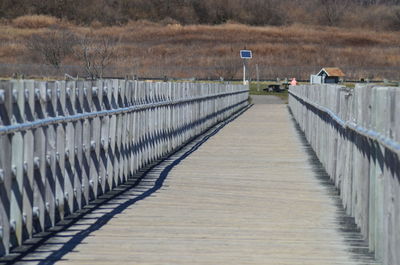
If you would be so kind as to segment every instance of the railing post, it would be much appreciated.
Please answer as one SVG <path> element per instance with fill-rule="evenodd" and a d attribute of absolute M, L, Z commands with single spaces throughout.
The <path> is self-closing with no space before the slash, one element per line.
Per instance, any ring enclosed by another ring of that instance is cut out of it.
<path fill-rule="evenodd" d="M 2 152 L 0 152 L 0 255 L 9 255 L 11 227 L 10 210 L 12 179 L 12 160 L 10 155 L 12 151 L 12 136 L 7 134 L 5 135 L 0 135 L 0 141 Z M 12 89 L 11 82 L 4 81 L 0 81 L 0 94 L 1 100 L 0 104 L 1 126 L 7 126 L 11 124 L 12 114 Z"/>

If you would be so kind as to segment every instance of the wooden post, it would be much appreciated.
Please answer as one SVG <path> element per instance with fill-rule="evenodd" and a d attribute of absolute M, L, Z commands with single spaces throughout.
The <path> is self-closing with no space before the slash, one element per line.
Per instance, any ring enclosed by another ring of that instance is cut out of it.
<path fill-rule="evenodd" d="M 22 196 L 23 192 L 24 170 L 23 152 L 24 144 L 24 137 L 22 132 L 16 132 L 12 135 L 11 142 L 12 147 L 11 154 L 11 166 L 12 170 L 11 174 L 12 178 L 11 195 L 10 221 L 11 231 L 11 245 L 16 246 L 22 244 L 23 214 L 23 200 Z M 12 90 L 12 124 L 23 123 L 23 111 L 21 114 L 20 110 L 24 110 L 25 101 L 24 94 L 24 90 L 22 81 L 17 81 L 13 80 L 11 88 Z"/>
<path fill-rule="evenodd" d="M 57 181 L 56 179 L 57 175 L 56 158 L 57 136 L 56 132 L 57 128 L 57 125 L 50 125 L 44 128 L 46 140 L 46 152 L 44 161 L 46 170 L 45 171 L 45 215 L 45 228 L 54 226 L 57 220 L 56 213 L 56 191 Z M 50 82 L 46 84 L 46 114 L 48 118 L 57 116 L 57 94 L 56 87 L 54 82 Z"/>
<path fill-rule="evenodd" d="M 74 169 L 75 173 L 73 189 L 74 197 L 74 209 L 78 210 L 83 207 L 83 188 L 82 190 L 84 170 L 83 163 L 83 133 L 84 121 L 80 120 L 75 123 L 74 147 L 73 154 L 75 158 L 74 163 Z M 75 97 L 74 109 L 76 114 L 82 114 L 84 109 L 84 95 L 83 86 L 82 82 L 77 81 L 79 82 L 75 82 L 75 94 L 71 96 Z"/>
<path fill-rule="evenodd" d="M 66 193 L 65 186 L 66 182 L 65 173 L 65 124 L 59 123 L 56 127 L 56 152 L 55 156 L 56 164 L 56 194 L 55 198 L 56 212 L 56 222 L 64 219 L 65 215 L 65 191 Z M 57 111 L 57 116 L 63 116 L 66 114 L 65 105 L 65 81 L 59 81 L 54 85 L 56 85 L 55 90 L 57 101 L 56 105 Z"/>
<path fill-rule="evenodd" d="M 0 146 L 3 151 L 0 155 L 0 256 L 8 254 L 10 247 L 19 246 L 22 242 L 35 234 L 55 225 L 69 215 L 80 209 L 94 199 L 124 182 L 135 173 L 156 160 L 173 151 L 192 138 L 242 107 L 238 106 L 224 112 L 219 111 L 243 100 L 248 95 L 222 95 L 212 98 L 176 103 L 170 101 L 189 99 L 194 97 L 213 95 L 241 89 L 244 87 L 219 84 L 159 83 L 118 80 L 100 80 L 96 82 L 72 81 L 41 82 L 20 80 L 0 81 L 0 128 L 15 124 L 11 132 L 2 131 L 0 135 Z M 148 106 L 139 111 L 126 110 L 130 106 L 168 101 L 174 104 L 163 106 Z M 125 110 L 117 114 L 105 113 L 111 110 L 121 110 Z"/>
<path fill-rule="evenodd" d="M 75 130 L 76 122 L 70 122 L 65 125 L 65 147 L 64 154 L 65 160 L 64 164 L 65 168 L 65 190 L 64 194 L 65 200 L 65 215 L 69 215 L 75 211 L 76 205 L 74 205 L 76 195 L 74 191 L 75 181 Z M 75 88 L 76 86 L 75 81 L 68 81 L 65 85 L 65 116 L 71 116 L 75 114 L 76 89 Z"/>
<path fill-rule="evenodd" d="M 0 232 L 1 236 L 0 240 L 0 256 L 9 254 L 10 243 L 11 227 L 10 219 L 11 215 L 10 209 L 12 178 L 12 160 L 10 155 L 12 150 L 12 146 L 11 135 L 0 135 L 0 141 L 2 152 L 0 152 L 0 174 L 1 178 L 0 187 Z M 0 91 L 2 99 L 0 103 L 0 108 L 1 126 L 7 126 L 11 124 L 12 114 L 12 89 L 11 82 L 5 81 L 0 81 Z"/>
<path fill-rule="evenodd" d="M 33 231 L 33 216 L 32 212 L 34 207 L 34 196 L 35 192 L 38 193 L 43 190 L 34 190 L 34 160 L 40 159 L 36 156 L 34 156 L 34 135 L 32 130 L 28 130 L 23 133 L 24 140 L 23 162 L 24 166 L 23 181 L 23 194 L 21 194 L 23 198 L 23 219 L 22 240 L 24 240 L 32 237 Z M 21 113 L 21 123 L 32 121 L 36 118 L 35 107 L 35 86 L 33 81 L 26 81 L 22 83 L 23 95 L 25 97 L 23 101 L 25 106 L 19 109 Z M 41 183 L 42 179 L 41 177 L 38 182 Z M 39 219 L 37 215 L 36 221 Z M 36 157 L 36 159 L 32 158 Z"/>

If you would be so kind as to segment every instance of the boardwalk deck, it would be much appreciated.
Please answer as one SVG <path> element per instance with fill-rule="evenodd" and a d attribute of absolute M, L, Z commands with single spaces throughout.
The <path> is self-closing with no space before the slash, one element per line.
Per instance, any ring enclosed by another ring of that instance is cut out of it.
<path fill-rule="evenodd" d="M 255 106 L 200 145 L 193 143 L 180 152 L 153 169 L 139 185 L 94 211 L 68 229 L 51 238 L 35 252 L 25 257 L 21 264 L 38 263 L 47 264 L 55 262 L 59 264 L 294 264 L 375 264 L 371 257 L 363 254 L 368 249 L 361 242 L 360 236 L 343 225 L 344 216 L 332 188 L 326 182 L 316 164 L 310 162 L 309 148 L 304 144 L 289 115 L 285 105 L 260 104 Z"/>

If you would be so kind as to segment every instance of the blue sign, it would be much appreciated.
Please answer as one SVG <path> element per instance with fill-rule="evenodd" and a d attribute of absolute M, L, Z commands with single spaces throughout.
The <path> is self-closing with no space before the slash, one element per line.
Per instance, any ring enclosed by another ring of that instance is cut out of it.
<path fill-rule="evenodd" d="M 252 51 L 248 50 L 241 50 L 240 53 L 240 57 L 243 59 L 251 59 L 252 57 Z"/>

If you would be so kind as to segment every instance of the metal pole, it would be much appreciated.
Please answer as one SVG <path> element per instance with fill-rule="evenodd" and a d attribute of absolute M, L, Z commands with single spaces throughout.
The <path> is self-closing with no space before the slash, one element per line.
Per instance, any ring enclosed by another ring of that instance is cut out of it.
<path fill-rule="evenodd" d="M 256 68 L 257 82 L 257 90 L 259 93 L 260 89 L 259 76 L 259 69 L 258 64 L 256 64 Z"/>
<path fill-rule="evenodd" d="M 245 60 L 243 60 L 243 85 L 247 84 L 246 83 L 246 79 L 245 77 L 246 75 L 246 71 Z"/>

